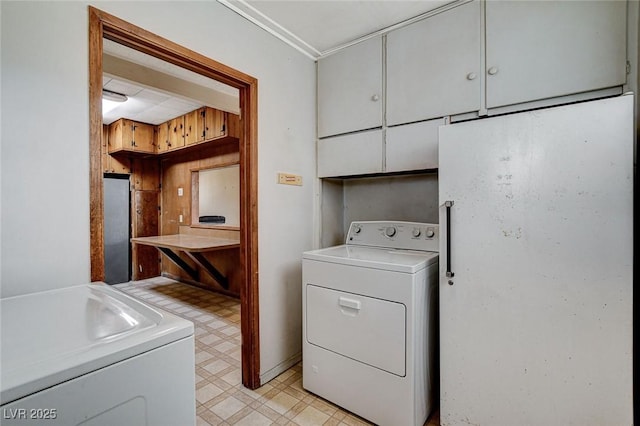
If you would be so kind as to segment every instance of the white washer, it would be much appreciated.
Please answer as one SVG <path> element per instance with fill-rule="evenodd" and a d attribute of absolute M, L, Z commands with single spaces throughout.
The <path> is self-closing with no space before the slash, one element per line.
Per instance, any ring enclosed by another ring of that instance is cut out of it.
<path fill-rule="evenodd" d="M 304 388 L 379 425 L 423 425 L 431 411 L 434 394 L 435 371 L 439 229 L 438 225 L 412 222 L 364 221 L 351 223 L 345 245 L 305 252 L 303 256 L 303 384 Z"/>
<path fill-rule="evenodd" d="M 1 322 L 0 411 L 2 425 L 167 425 L 191 425 L 195 423 L 194 339 L 192 323 L 169 313 L 148 306 L 104 284 L 90 284 L 0 299 Z"/>

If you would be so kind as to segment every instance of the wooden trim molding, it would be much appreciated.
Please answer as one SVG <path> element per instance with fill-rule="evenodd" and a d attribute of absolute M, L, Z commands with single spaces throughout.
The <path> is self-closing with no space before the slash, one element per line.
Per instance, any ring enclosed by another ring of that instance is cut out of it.
<path fill-rule="evenodd" d="M 239 89 L 241 115 L 240 119 L 241 131 L 239 147 L 240 167 L 240 261 L 243 277 L 241 291 L 242 375 L 243 385 L 253 390 L 260 386 L 259 310 L 258 289 L 258 243 L 257 116 L 257 79 L 186 48 L 93 7 L 89 6 L 89 74 L 90 118 L 90 227 L 91 249 L 91 281 L 100 281 L 104 279 L 104 241 L 103 237 L 104 215 L 103 176 L 101 166 L 102 96 L 102 71 L 103 37 Z"/>

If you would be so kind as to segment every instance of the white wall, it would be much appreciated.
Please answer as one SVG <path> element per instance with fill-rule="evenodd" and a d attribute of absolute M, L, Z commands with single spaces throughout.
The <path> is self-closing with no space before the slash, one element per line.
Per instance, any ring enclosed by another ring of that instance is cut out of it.
<path fill-rule="evenodd" d="M 88 2 L 13 2 L 1 1 L 0 5 L 2 50 L 1 135 L 1 296 L 8 296 L 87 282 L 90 276 L 89 239 Z M 259 156 L 259 255 L 261 376 L 270 378 L 282 363 L 300 355 L 301 343 L 301 252 L 312 247 L 315 162 L 315 66 L 311 60 L 216 2 L 100 2 L 92 4 L 98 8 L 257 78 L 259 82 L 258 148 Z M 276 174 L 279 170 L 303 175 L 304 186 L 300 187 L 276 185 Z"/>

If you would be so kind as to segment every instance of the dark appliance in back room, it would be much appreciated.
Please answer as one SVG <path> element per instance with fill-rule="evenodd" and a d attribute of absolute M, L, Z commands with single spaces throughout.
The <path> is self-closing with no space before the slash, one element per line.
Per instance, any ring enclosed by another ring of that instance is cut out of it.
<path fill-rule="evenodd" d="M 104 179 L 104 236 L 105 276 L 104 281 L 108 284 L 116 284 L 130 281 L 131 277 L 130 242 L 130 188 L 129 175 L 106 175 Z"/>

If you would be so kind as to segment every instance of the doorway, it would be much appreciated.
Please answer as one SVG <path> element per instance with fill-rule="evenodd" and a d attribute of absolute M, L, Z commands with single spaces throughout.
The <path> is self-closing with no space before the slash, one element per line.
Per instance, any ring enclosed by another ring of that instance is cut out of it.
<path fill-rule="evenodd" d="M 102 95 L 103 39 L 110 40 L 233 87 L 239 89 L 240 119 L 239 157 L 240 179 L 240 267 L 242 276 L 240 290 L 242 351 L 242 384 L 252 390 L 260 386 L 259 367 L 260 354 L 259 348 L 258 258 L 257 207 L 257 79 L 199 54 L 93 7 L 89 7 L 89 85 L 90 107 L 90 224 L 91 246 L 91 281 L 101 281 L 105 279 L 104 202 L 103 179 L 101 167 Z"/>

